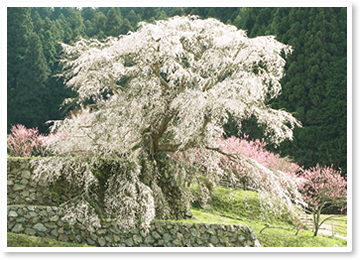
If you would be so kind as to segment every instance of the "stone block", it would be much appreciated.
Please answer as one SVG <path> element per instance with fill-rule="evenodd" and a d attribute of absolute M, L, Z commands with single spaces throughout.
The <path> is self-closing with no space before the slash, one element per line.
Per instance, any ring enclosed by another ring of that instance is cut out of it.
<path fill-rule="evenodd" d="M 157 231 L 152 231 L 154 232 L 151 232 L 152 237 L 156 239 L 162 238 L 161 237 Z"/>
<path fill-rule="evenodd" d="M 55 215 L 49 218 L 49 220 L 53 222 L 55 222 L 59 220 L 59 216 L 57 215 Z"/>
<path fill-rule="evenodd" d="M 42 223 L 38 223 L 34 225 L 33 228 L 34 229 L 39 232 L 46 232 L 48 230 Z"/>
<path fill-rule="evenodd" d="M 22 179 L 20 182 L 21 184 L 26 186 L 29 182 L 27 179 Z M 27 192 L 28 194 L 28 191 Z"/>
<path fill-rule="evenodd" d="M 15 223 L 13 222 L 9 222 L 8 220 L 7 225 L 7 231 L 9 231 L 14 227 Z"/>
<path fill-rule="evenodd" d="M 139 229 L 135 227 L 133 228 L 131 228 L 130 232 L 133 234 L 139 234 Z"/>
<path fill-rule="evenodd" d="M 58 228 L 58 233 L 60 234 L 64 234 L 65 232 L 64 228 L 62 226 L 59 230 Z"/>
<path fill-rule="evenodd" d="M 211 227 L 207 229 L 206 232 L 207 233 L 213 236 L 214 235 L 216 234 L 216 230 L 215 232 L 214 228 Z"/>
<path fill-rule="evenodd" d="M 191 228 L 190 231 L 191 235 L 195 237 L 199 237 L 200 236 L 200 232 L 194 228 Z"/>
<path fill-rule="evenodd" d="M 23 231 L 24 229 L 22 225 L 23 224 L 17 224 L 12 228 L 11 232 L 15 233 L 19 233 Z"/>
<path fill-rule="evenodd" d="M 214 236 L 211 236 L 210 241 L 212 244 L 217 244 L 219 241 L 218 237 Z"/>
<path fill-rule="evenodd" d="M 102 238 L 98 238 L 98 242 L 101 247 L 105 246 L 106 242 L 104 238 L 100 237 Z"/>
<path fill-rule="evenodd" d="M 183 240 L 184 237 L 183 236 L 181 233 L 177 233 L 176 236 L 177 239 L 182 240 Z"/>
<path fill-rule="evenodd" d="M 48 228 L 53 229 L 58 227 L 55 223 L 51 222 L 47 222 L 49 223 L 44 223 L 44 225 Z"/>
<path fill-rule="evenodd" d="M 119 242 L 120 241 L 120 237 L 117 235 L 115 235 L 113 236 L 114 242 Z"/>
<path fill-rule="evenodd" d="M 76 235 L 75 238 L 76 238 L 76 242 L 81 243 L 82 241 L 82 237 L 80 235 Z"/>
<path fill-rule="evenodd" d="M 140 244 L 143 240 L 142 236 L 138 235 L 134 235 L 133 238 L 133 240 L 135 244 L 136 245 Z"/>
<path fill-rule="evenodd" d="M 182 242 L 180 240 L 176 239 L 175 238 L 172 242 L 174 246 L 182 246 Z"/>
<path fill-rule="evenodd" d="M 96 234 L 101 236 L 105 234 L 106 234 L 107 231 L 104 229 L 98 229 L 96 232 Z"/>
<path fill-rule="evenodd" d="M 202 245 L 203 243 L 202 239 L 198 238 L 197 237 L 196 242 L 197 244 Z"/>
<path fill-rule="evenodd" d="M 169 241 L 173 240 L 173 238 L 169 233 L 165 233 L 164 235 L 163 233 L 163 239 L 165 242 L 169 242 Z"/>
<path fill-rule="evenodd" d="M 16 222 L 21 223 L 27 222 L 25 221 L 27 220 L 23 217 L 19 217 L 21 218 L 18 218 L 17 217 Z"/>
<path fill-rule="evenodd" d="M 58 240 L 65 242 L 68 242 L 69 240 L 68 236 L 65 234 L 60 234 L 58 238 Z"/>
<path fill-rule="evenodd" d="M 15 184 L 13 188 L 13 191 L 18 191 L 22 190 L 27 186 L 19 184 Z"/>
<path fill-rule="evenodd" d="M 238 238 L 238 241 L 243 242 L 246 238 L 242 235 L 241 234 Z"/>
<path fill-rule="evenodd" d="M 38 217 L 35 217 L 31 218 L 29 222 L 32 224 L 35 224 L 39 222 L 39 218 Z"/>
<path fill-rule="evenodd" d="M 224 243 L 229 242 L 229 241 L 228 237 L 222 236 L 224 237 L 220 237 L 220 242 Z"/>
<path fill-rule="evenodd" d="M 127 245 L 125 246 L 131 247 L 135 244 L 134 243 L 132 239 L 133 238 L 128 238 L 130 239 L 127 239 L 123 242 Z"/>
<path fill-rule="evenodd" d="M 17 212 L 16 212 L 12 210 L 8 212 L 8 216 L 11 217 L 18 217 L 18 216 Z"/>
<path fill-rule="evenodd" d="M 55 229 L 51 231 L 51 233 L 54 237 L 58 237 L 59 233 L 58 233 L 57 229 Z"/>
<path fill-rule="evenodd" d="M 24 170 L 23 172 L 22 170 L 21 178 L 24 179 L 29 180 L 31 178 L 31 174 L 29 170 Z"/>
<path fill-rule="evenodd" d="M 41 210 L 43 211 L 39 212 L 39 215 L 43 217 L 47 216 L 48 214 L 46 210 Z"/>
<path fill-rule="evenodd" d="M 150 236 L 150 235 L 146 237 L 144 241 L 145 244 L 149 244 L 155 242 L 155 241 L 152 236 Z"/>
<path fill-rule="evenodd" d="M 33 236 L 37 233 L 36 232 L 34 229 L 30 228 L 26 228 L 24 232 L 28 235 Z"/>
<path fill-rule="evenodd" d="M 25 203 L 28 204 L 32 204 L 33 202 L 34 201 L 30 198 L 29 197 L 25 198 Z"/>
<path fill-rule="evenodd" d="M 91 245 L 95 245 L 95 243 L 92 239 L 88 238 L 87 237 L 86 242 L 87 244 Z"/>
<path fill-rule="evenodd" d="M 95 241 L 97 240 L 97 236 L 96 235 L 92 233 L 91 235 L 90 233 L 90 238 Z"/>
<path fill-rule="evenodd" d="M 257 239 L 257 235 L 255 233 L 251 233 L 250 238 L 252 240 L 256 240 Z"/>

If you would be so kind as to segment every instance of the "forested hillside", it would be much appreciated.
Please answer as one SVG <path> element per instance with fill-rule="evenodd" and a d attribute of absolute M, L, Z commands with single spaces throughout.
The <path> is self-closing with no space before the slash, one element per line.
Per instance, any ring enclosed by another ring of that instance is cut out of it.
<path fill-rule="evenodd" d="M 307 167 L 314 166 L 318 163 L 342 168 L 342 173 L 346 174 L 347 154 L 347 33 L 347 8 L 236 8 L 232 7 L 222 8 L 147 8 L 139 7 L 113 8 L 85 8 L 79 9 L 67 7 L 63 8 L 8 8 L 7 61 L 8 72 L 7 79 L 7 127 L 9 132 L 11 125 L 22 124 L 29 128 L 38 127 L 41 132 L 46 133 L 48 128 L 45 124 L 46 120 L 63 119 L 74 105 L 69 105 L 60 109 L 61 102 L 67 97 L 74 96 L 73 91 L 64 88 L 62 79 L 55 76 L 63 69 L 59 62 L 61 55 L 60 41 L 71 45 L 82 37 L 103 39 L 109 36 L 116 36 L 136 30 L 138 21 L 152 22 L 172 16 L 194 14 L 204 18 L 212 17 L 246 30 L 249 37 L 264 35 L 276 35 L 276 39 L 293 47 L 293 54 L 287 57 L 286 75 L 282 80 L 283 94 L 269 105 L 277 109 L 282 108 L 295 114 L 293 115 L 303 123 L 303 128 L 295 129 L 293 142 L 287 141 L 276 148 L 268 144 L 268 149 L 290 156 L 299 164 Z M 231 122 L 225 126 L 228 136 L 248 134 L 251 138 L 262 138 L 262 129 L 254 118 L 245 122 L 241 130 Z"/>

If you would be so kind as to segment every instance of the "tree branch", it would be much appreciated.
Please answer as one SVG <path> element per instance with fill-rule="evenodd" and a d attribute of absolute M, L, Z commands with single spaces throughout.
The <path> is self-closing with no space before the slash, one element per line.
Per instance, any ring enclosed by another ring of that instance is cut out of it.
<path fill-rule="evenodd" d="M 154 75 L 156 75 L 160 80 L 161 85 L 167 90 L 170 90 L 170 88 L 167 82 L 162 78 L 160 74 L 160 70 L 158 64 L 159 63 L 156 63 L 153 68 L 154 73 L 155 71 Z"/>
<path fill-rule="evenodd" d="M 215 148 L 207 146 L 204 147 L 208 150 L 215 151 L 219 153 L 228 157 L 229 159 L 230 160 L 236 163 L 238 162 L 234 159 L 238 159 L 238 160 L 240 159 L 237 154 L 230 154 L 223 151 L 219 148 Z"/>
<path fill-rule="evenodd" d="M 179 144 L 163 143 L 165 144 L 159 144 L 157 148 L 159 150 L 157 151 L 172 152 L 176 152 L 180 146 Z"/>
<path fill-rule="evenodd" d="M 211 116 L 206 116 L 205 114 L 205 118 L 201 131 L 203 134 L 207 125 L 211 120 Z"/>

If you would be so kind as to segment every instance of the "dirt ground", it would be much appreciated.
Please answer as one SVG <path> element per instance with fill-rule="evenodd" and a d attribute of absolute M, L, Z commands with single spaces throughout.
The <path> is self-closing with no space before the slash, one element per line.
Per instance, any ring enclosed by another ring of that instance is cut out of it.
<path fill-rule="evenodd" d="M 319 235 L 323 235 L 330 236 L 334 235 L 332 233 L 332 226 L 329 224 L 323 223 L 325 224 L 322 224 L 318 232 Z M 347 237 L 344 237 L 335 233 L 334 236 L 335 237 L 336 237 L 347 240 Z"/>

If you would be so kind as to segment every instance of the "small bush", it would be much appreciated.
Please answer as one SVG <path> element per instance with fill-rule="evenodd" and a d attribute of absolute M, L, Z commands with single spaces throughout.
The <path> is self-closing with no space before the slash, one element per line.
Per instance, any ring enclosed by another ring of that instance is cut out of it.
<path fill-rule="evenodd" d="M 46 145 L 44 144 L 43 140 L 44 136 L 40 134 L 37 128 L 27 129 L 25 126 L 19 124 L 11 127 L 11 133 L 7 135 L 7 153 L 9 156 L 20 157 L 31 157 L 44 155 Z"/>

